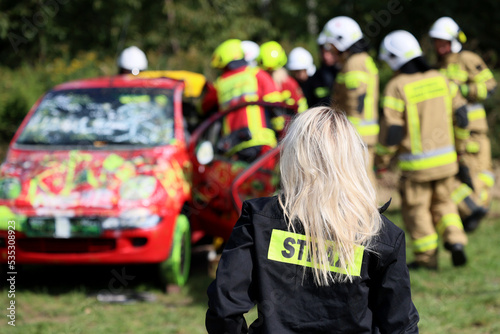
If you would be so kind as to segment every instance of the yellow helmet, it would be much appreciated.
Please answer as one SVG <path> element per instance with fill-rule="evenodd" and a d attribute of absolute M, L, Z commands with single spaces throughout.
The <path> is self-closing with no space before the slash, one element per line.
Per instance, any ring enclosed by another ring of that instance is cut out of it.
<path fill-rule="evenodd" d="M 222 69 L 226 67 L 230 62 L 244 59 L 244 54 L 243 50 L 241 46 L 241 40 L 237 39 L 229 39 L 219 45 L 215 50 L 212 55 L 211 65 L 212 67 Z"/>
<path fill-rule="evenodd" d="M 278 42 L 274 41 L 270 41 L 261 45 L 259 55 L 256 60 L 260 67 L 267 71 L 273 71 L 278 69 L 282 67 L 287 63 L 287 59 L 286 52 Z"/>

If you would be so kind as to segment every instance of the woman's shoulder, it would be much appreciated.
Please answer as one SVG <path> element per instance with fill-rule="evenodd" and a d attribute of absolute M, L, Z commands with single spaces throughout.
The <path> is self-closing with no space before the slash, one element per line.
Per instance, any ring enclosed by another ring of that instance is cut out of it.
<path fill-rule="evenodd" d="M 278 200 L 278 196 L 274 196 L 270 197 L 263 197 L 246 200 L 243 204 L 243 208 L 250 211 L 252 214 L 257 215 L 264 216 L 268 218 L 279 219 L 283 219 L 283 212 L 280 205 Z"/>
<path fill-rule="evenodd" d="M 381 213 L 382 223 L 381 228 L 376 238 L 377 243 L 379 243 L 388 247 L 393 248 L 397 246 L 397 244 L 401 242 L 401 238 L 404 237 L 404 231 L 383 214 L 386 211 L 390 204 L 391 200 L 389 200 L 386 204 L 379 209 L 380 215 Z"/>

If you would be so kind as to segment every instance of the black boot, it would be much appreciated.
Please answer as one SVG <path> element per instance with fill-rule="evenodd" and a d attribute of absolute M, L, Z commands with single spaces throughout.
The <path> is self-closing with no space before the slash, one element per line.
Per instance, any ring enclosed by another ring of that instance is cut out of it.
<path fill-rule="evenodd" d="M 467 218 L 463 219 L 463 223 L 464 229 L 467 232 L 473 232 L 478 226 L 480 222 L 486 215 L 488 211 L 488 210 L 482 207 L 477 207 Z"/>
<path fill-rule="evenodd" d="M 449 250 L 451 253 L 452 258 L 452 262 L 455 267 L 465 265 L 467 261 L 467 258 L 465 252 L 464 245 L 457 243 L 453 244 L 447 243 L 444 244 L 445 249 Z"/>

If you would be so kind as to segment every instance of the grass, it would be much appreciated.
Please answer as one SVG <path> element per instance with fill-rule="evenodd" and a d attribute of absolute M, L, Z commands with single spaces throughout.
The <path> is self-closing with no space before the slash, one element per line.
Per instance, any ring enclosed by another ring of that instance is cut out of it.
<path fill-rule="evenodd" d="M 0 333 L 46 334 L 53 333 L 167 333 L 188 334 L 205 333 L 204 322 L 207 300 L 205 291 L 211 280 L 207 273 L 205 254 L 199 254 L 193 258 L 192 274 L 187 285 L 177 293 L 163 294 L 154 280 L 151 268 L 138 266 L 134 267 L 29 267 L 17 274 L 16 291 L 16 328 L 7 325 L 6 308 L 8 304 L 7 291 L 4 286 L 0 293 L 0 306 L 2 310 L 0 320 Z M 482 222 L 478 230 L 469 236 L 467 251 L 469 262 L 465 268 L 452 268 L 450 254 L 441 248 L 439 255 L 440 270 L 436 272 L 418 271 L 411 272 L 413 299 L 421 317 L 420 327 L 421 333 L 459 333 L 463 334 L 500 333 L 500 241 L 500 201 L 496 200 L 488 219 Z M 122 290 L 153 293 L 156 299 L 152 301 L 123 304 L 102 303 L 95 298 L 98 291 L 119 291 Z M 387 214 L 396 224 L 401 225 L 400 213 L 396 204 Z M 120 286 L 114 278 L 123 269 L 130 279 Z M 246 317 L 250 321 L 256 318 L 255 309 Z M 2 285 L 6 277 L 1 277 Z"/>

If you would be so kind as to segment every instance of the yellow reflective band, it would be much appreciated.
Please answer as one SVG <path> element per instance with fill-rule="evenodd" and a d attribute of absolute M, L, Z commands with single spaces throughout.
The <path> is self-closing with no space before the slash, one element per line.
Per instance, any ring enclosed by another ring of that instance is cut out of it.
<path fill-rule="evenodd" d="M 306 111 L 308 108 L 307 99 L 304 97 L 303 97 L 299 99 L 298 104 L 298 108 L 297 112 L 300 113 Z"/>
<path fill-rule="evenodd" d="M 385 96 L 383 99 L 383 107 L 385 107 L 393 109 L 397 111 L 402 112 L 405 110 L 405 104 L 403 100 L 399 99 L 389 96 Z"/>
<path fill-rule="evenodd" d="M 454 226 L 462 230 L 463 230 L 463 225 L 459 215 L 454 213 L 452 214 L 447 214 L 443 216 L 442 217 L 437 224 L 437 230 L 440 235 L 444 235 L 443 234 L 448 227 Z"/>
<path fill-rule="evenodd" d="M 416 104 L 423 101 L 439 97 L 445 96 L 449 96 L 449 90 L 445 78 L 439 76 L 420 80 L 410 83 L 404 86 L 404 90 L 408 100 L 408 103 L 412 104 Z"/>
<path fill-rule="evenodd" d="M 479 179 L 490 188 L 492 188 L 493 187 L 495 183 L 495 179 L 493 175 L 491 173 L 487 172 L 480 172 L 478 176 Z"/>
<path fill-rule="evenodd" d="M 317 87 L 314 91 L 315 96 L 319 98 L 323 98 L 328 96 L 330 92 L 330 89 L 327 87 Z"/>
<path fill-rule="evenodd" d="M 478 153 L 480 150 L 480 144 L 477 142 L 471 141 L 466 143 L 466 152 L 471 153 Z"/>
<path fill-rule="evenodd" d="M 251 147 L 264 145 L 272 147 L 277 147 L 277 142 L 274 130 L 267 128 L 262 128 L 257 131 L 251 132 L 252 138 L 249 140 L 236 145 L 230 150 L 226 154 L 226 156 L 230 156 L 244 149 Z"/>
<path fill-rule="evenodd" d="M 450 81 L 449 84 L 450 91 L 450 95 L 453 97 L 455 97 L 459 90 L 459 88 L 457 84 L 456 84 L 452 81 Z"/>
<path fill-rule="evenodd" d="M 407 105 L 408 113 L 408 128 L 410 136 L 411 150 L 412 154 L 418 154 L 422 153 L 422 145 L 421 136 L 420 123 L 417 106 L 413 104 Z"/>
<path fill-rule="evenodd" d="M 486 113 L 484 109 L 476 109 L 474 110 L 468 111 L 467 116 L 468 120 L 471 122 L 477 120 L 486 118 Z"/>
<path fill-rule="evenodd" d="M 489 69 L 485 69 L 482 71 L 473 78 L 474 82 L 479 83 L 483 83 L 493 78 L 494 77 L 492 73 Z"/>
<path fill-rule="evenodd" d="M 473 190 L 467 185 L 463 183 L 459 186 L 459 187 L 452 192 L 451 197 L 454 203 L 457 204 L 461 203 L 462 201 L 473 193 Z"/>
<path fill-rule="evenodd" d="M 270 121 L 273 129 L 276 131 L 281 131 L 284 129 L 285 125 L 285 118 L 282 116 L 276 116 L 278 117 L 273 117 Z"/>
<path fill-rule="evenodd" d="M 481 100 L 486 99 L 488 92 L 487 93 L 487 88 L 485 83 L 476 83 L 477 91 L 477 98 Z"/>
<path fill-rule="evenodd" d="M 255 69 L 248 68 L 241 72 L 224 78 L 220 77 L 215 81 L 214 85 L 217 91 L 218 100 L 222 110 L 227 109 L 229 106 L 231 101 L 238 99 L 254 101 L 258 91 L 258 83 L 255 74 Z"/>
<path fill-rule="evenodd" d="M 378 73 L 378 68 L 377 68 L 375 63 L 371 57 L 367 57 L 365 61 L 365 65 L 369 72 L 375 75 L 379 74 Z"/>
<path fill-rule="evenodd" d="M 451 164 L 457 161 L 457 155 L 455 151 L 451 152 L 437 156 L 413 160 L 403 161 L 400 160 L 398 164 L 401 170 L 406 171 L 412 171 L 428 169 L 432 168 L 446 165 Z"/>
<path fill-rule="evenodd" d="M 361 71 L 350 71 L 337 76 L 337 82 L 345 85 L 347 89 L 355 89 L 359 87 L 361 83 L 367 83 L 370 78 L 369 74 L 365 72 Z"/>
<path fill-rule="evenodd" d="M 367 136 L 378 135 L 380 128 L 377 122 L 375 121 L 365 121 L 357 117 L 348 116 L 349 121 L 353 124 L 356 129 L 361 136 Z"/>
<path fill-rule="evenodd" d="M 461 69 L 459 64 L 449 64 L 447 68 L 445 69 L 440 70 L 445 76 L 452 80 L 453 80 L 457 81 L 461 83 L 465 83 L 468 79 L 468 72 Z"/>
<path fill-rule="evenodd" d="M 268 251 L 268 259 L 274 261 L 313 268 L 320 268 L 312 263 L 310 251 L 306 241 L 306 236 L 286 231 L 273 229 Z M 363 246 L 356 246 L 354 250 L 354 258 L 353 265 L 347 267 L 347 272 L 338 266 L 338 262 L 339 258 L 338 254 L 333 254 L 334 244 L 332 241 L 327 241 L 326 245 L 329 256 L 328 259 L 330 264 L 329 269 L 330 271 L 355 276 L 360 276 L 361 271 L 364 248 Z"/>
<path fill-rule="evenodd" d="M 420 253 L 436 249 L 438 248 L 438 235 L 435 233 L 431 234 L 422 238 L 416 239 L 413 242 L 413 251 L 416 253 Z"/>
<path fill-rule="evenodd" d="M 281 93 L 277 91 L 264 95 L 263 100 L 265 102 L 274 103 L 281 102 L 283 101 Z"/>
<path fill-rule="evenodd" d="M 375 146 L 375 150 L 377 155 L 387 155 L 395 153 L 397 150 L 397 146 L 389 147 L 383 145 L 379 143 L 378 142 Z"/>
<path fill-rule="evenodd" d="M 455 134 L 456 138 L 463 140 L 470 138 L 470 130 L 466 129 L 458 128 L 460 127 L 455 127 Z"/>

